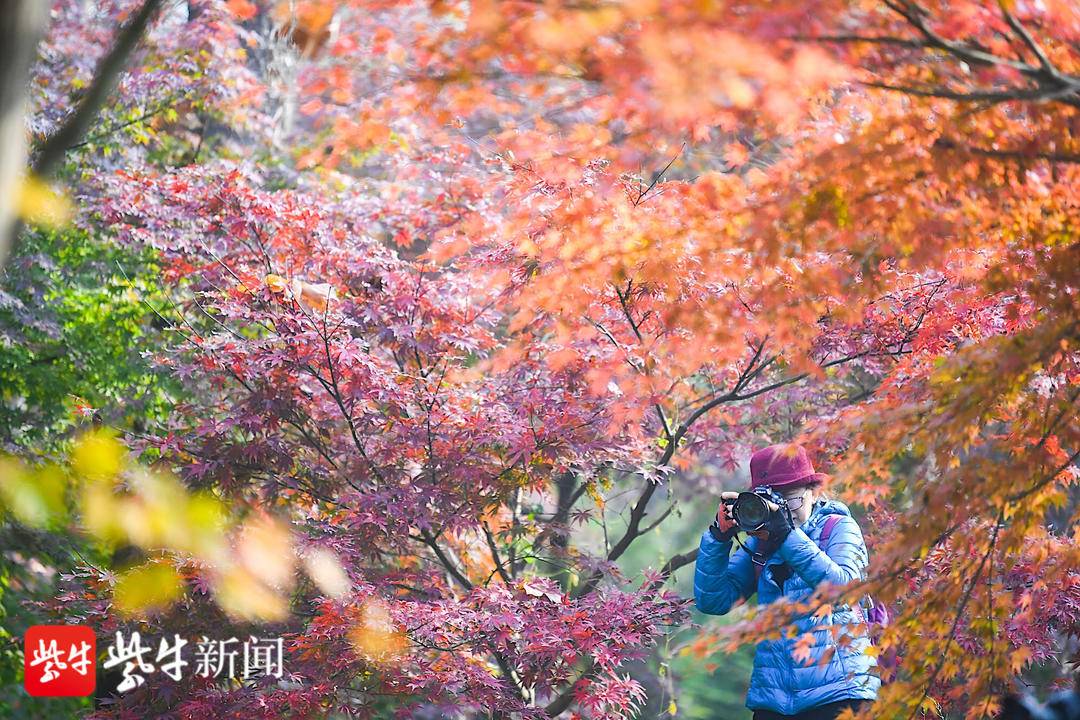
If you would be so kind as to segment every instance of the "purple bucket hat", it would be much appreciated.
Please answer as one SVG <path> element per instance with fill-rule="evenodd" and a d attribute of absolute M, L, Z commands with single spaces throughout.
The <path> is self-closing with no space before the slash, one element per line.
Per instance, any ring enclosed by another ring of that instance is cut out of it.
<path fill-rule="evenodd" d="M 775 488 L 798 485 L 821 484 L 830 477 L 826 474 L 815 472 L 807 452 L 800 444 L 776 444 L 757 451 L 752 455 L 750 463 L 751 483 L 752 489 L 762 486 L 768 486 Z"/>

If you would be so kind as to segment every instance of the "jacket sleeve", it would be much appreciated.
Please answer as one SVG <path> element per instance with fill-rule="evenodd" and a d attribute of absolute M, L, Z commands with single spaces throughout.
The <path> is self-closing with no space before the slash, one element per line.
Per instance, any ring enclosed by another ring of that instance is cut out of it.
<path fill-rule="evenodd" d="M 799 528 L 793 529 L 777 552 L 791 568 L 812 588 L 825 581 L 841 586 L 862 577 L 868 564 L 868 555 L 858 523 L 851 516 L 844 516 L 834 527 L 827 544 L 828 552 L 824 551 Z"/>
<path fill-rule="evenodd" d="M 756 590 L 756 579 L 749 554 L 741 546 L 731 555 L 732 541 L 720 542 L 706 529 L 701 538 L 695 569 L 694 594 L 696 606 L 702 613 L 720 615 L 726 614 L 738 600 L 747 600 Z"/>

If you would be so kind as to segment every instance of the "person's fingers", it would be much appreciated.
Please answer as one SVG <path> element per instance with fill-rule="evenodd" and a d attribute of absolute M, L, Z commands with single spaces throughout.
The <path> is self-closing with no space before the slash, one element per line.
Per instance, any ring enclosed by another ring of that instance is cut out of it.
<path fill-rule="evenodd" d="M 774 511 L 779 510 L 779 506 L 771 501 L 767 500 L 766 501 L 767 507 L 772 511 Z"/>
<path fill-rule="evenodd" d="M 731 507 L 723 503 L 720 503 L 716 515 L 718 524 L 722 530 L 726 530 L 735 525 L 734 519 L 731 514 Z"/>
<path fill-rule="evenodd" d="M 737 499 L 739 493 L 732 491 L 725 491 L 720 494 L 721 499 L 728 499 L 732 500 Z"/>

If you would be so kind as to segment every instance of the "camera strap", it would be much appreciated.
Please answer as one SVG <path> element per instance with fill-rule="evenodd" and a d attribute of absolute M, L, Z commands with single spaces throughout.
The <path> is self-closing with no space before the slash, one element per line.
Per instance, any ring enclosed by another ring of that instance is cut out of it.
<path fill-rule="evenodd" d="M 835 526 L 841 519 L 840 515 L 832 514 L 827 517 L 821 532 L 815 544 L 824 552 L 828 544 L 832 531 Z M 755 586 L 759 580 L 768 558 L 763 554 L 751 550 L 735 537 L 735 541 L 750 555 L 754 567 L 755 575 Z"/>
<path fill-rule="evenodd" d="M 763 568 L 767 561 L 768 557 L 762 553 L 759 553 L 746 546 L 737 536 L 732 537 L 738 545 L 744 550 L 745 550 L 750 557 L 755 569 L 755 577 L 759 578 Z"/>

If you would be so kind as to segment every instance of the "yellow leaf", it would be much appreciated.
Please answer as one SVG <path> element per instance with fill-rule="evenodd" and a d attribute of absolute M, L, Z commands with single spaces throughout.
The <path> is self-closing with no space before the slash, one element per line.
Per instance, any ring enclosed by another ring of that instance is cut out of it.
<path fill-rule="evenodd" d="M 269 274 L 265 276 L 264 281 L 270 290 L 275 293 L 281 293 L 285 291 L 288 285 L 287 281 L 281 276 L 274 274 Z"/>
<path fill-rule="evenodd" d="M 186 522 L 185 532 L 190 541 L 186 544 L 191 551 L 203 556 L 209 556 L 221 546 L 226 521 L 225 512 L 219 500 L 208 494 L 195 494 L 187 503 L 184 515 Z"/>
<path fill-rule="evenodd" d="M 185 490 L 174 479 L 142 471 L 135 473 L 130 482 L 134 495 L 122 497 L 116 511 L 118 522 L 132 543 L 144 548 L 164 547 L 178 549 L 186 549 L 191 532 L 184 521 L 187 498 Z"/>
<path fill-rule="evenodd" d="M 0 507 L 9 512 L 24 524 L 35 527 L 43 527 L 66 516 L 65 493 L 65 482 L 63 476 L 54 467 L 33 471 L 12 458 L 0 458 Z"/>
<path fill-rule="evenodd" d="M 299 279 L 294 279 L 291 284 L 294 297 L 314 309 L 325 312 L 331 302 L 337 299 L 337 290 L 328 283 L 313 284 Z"/>
<path fill-rule="evenodd" d="M 227 613 L 241 620 L 260 621 L 282 621 L 288 614 L 288 604 L 282 594 L 267 586 L 246 570 L 242 568 L 231 568 L 222 576 L 215 589 L 215 594 L 219 604 Z"/>
<path fill-rule="evenodd" d="M 925 713 L 933 712 L 935 715 L 940 716 L 940 708 L 936 700 L 931 697 L 925 697 L 919 705 L 921 711 Z"/>
<path fill-rule="evenodd" d="M 121 613 L 130 616 L 143 614 L 166 608 L 182 594 L 181 580 L 175 569 L 170 565 L 158 562 L 137 567 L 120 576 L 114 589 L 114 605 Z"/>
<path fill-rule="evenodd" d="M 22 220 L 35 225 L 50 227 L 60 227 L 67 224 L 73 212 L 72 204 L 66 196 L 56 191 L 39 177 L 31 175 L 24 178 L 18 190 L 18 196 L 16 200 L 16 213 Z"/>
<path fill-rule="evenodd" d="M 1028 663 L 1031 659 L 1032 655 L 1031 649 L 1025 646 L 1021 646 L 1011 653 L 1010 659 L 1010 663 L 1013 674 L 1019 673 Z"/>
<path fill-rule="evenodd" d="M 107 480 L 113 478 L 121 470 L 123 458 L 123 449 L 119 442 L 105 431 L 97 430 L 86 433 L 75 446 L 72 456 L 72 466 L 77 473 L 92 480 Z"/>
<path fill-rule="evenodd" d="M 378 599 L 372 599 L 363 604 L 360 621 L 348 634 L 348 639 L 356 650 L 365 656 L 376 659 L 388 659 L 401 654 L 408 644 L 403 633 L 396 628 L 385 602 Z"/>
<path fill-rule="evenodd" d="M 82 522 L 88 532 L 107 543 L 122 542 L 126 536 L 119 522 L 119 503 L 111 487 L 98 483 L 92 483 L 84 486 L 81 500 Z"/>
<path fill-rule="evenodd" d="M 673 698 L 669 703 L 667 711 L 670 716 L 675 716 L 677 713 L 677 707 L 676 703 Z"/>

